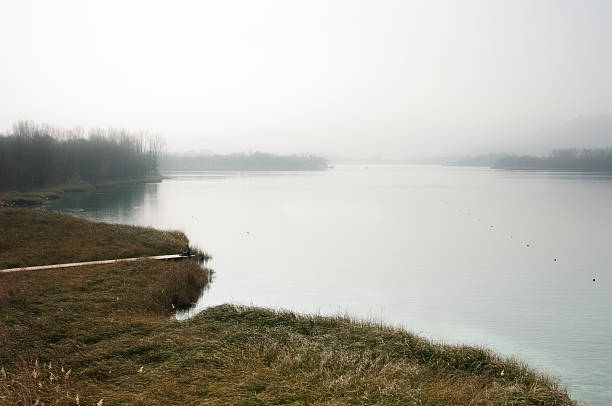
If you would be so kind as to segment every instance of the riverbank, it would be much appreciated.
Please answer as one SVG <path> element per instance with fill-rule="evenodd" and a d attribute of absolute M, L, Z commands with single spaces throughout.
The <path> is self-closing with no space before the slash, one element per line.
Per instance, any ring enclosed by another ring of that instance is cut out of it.
<path fill-rule="evenodd" d="M 16 190 L 0 192 L 0 207 L 34 207 L 39 206 L 50 200 L 56 200 L 61 198 L 67 193 L 90 192 L 139 183 L 147 183 L 160 182 L 165 178 L 162 176 L 149 176 L 145 178 L 138 179 L 115 181 L 111 181 L 93 184 L 86 182 L 77 182 L 69 184 L 31 190 Z"/>
<path fill-rule="evenodd" d="M 182 231 L 164 230 L 126 225 L 102 223 L 97 223 L 65 214 L 14 208 L 0 208 L 0 269 L 7 268 L 102 260 L 171 254 L 177 254 L 189 241 Z M 203 256 L 207 261 L 210 257 L 201 251 L 196 247 L 192 247 L 195 253 Z"/>
<path fill-rule="evenodd" d="M 220 306 L 208 309 L 186 321 L 174 320 L 174 311 L 196 300 L 209 278 L 194 262 L 169 263 L 144 261 L 140 262 L 0 275 L 0 404 L 55 404 L 95 404 L 103 398 L 103 404 L 357 404 L 422 405 L 508 404 L 567 405 L 574 404 L 553 380 L 513 360 L 506 359 L 478 347 L 439 345 L 399 329 L 337 317 L 310 316 L 251 307 Z M 144 255 L 148 249 L 171 250 L 187 242 L 182 233 L 93 223 L 70 216 L 4 208 L 0 210 L 0 235 L 11 235 L 0 242 L 10 253 L 8 262 L 20 262 L 19 243 L 8 246 L 10 238 L 40 247 L 46 244 L 47 251 L 31 250 L 28 261 L 43 261 L 62 247 L 67 238 L 80 238 L 83 247 L 73 260 L 94 256 L 95 247 L 112 243 L 96 236 L 111 236 L 120 245 L 141 238 L 132 250 Z M 51 231 L 61 224 L 66 228 L 57 239 Z M 118 249 L 109 245 L 106 250 Z"/>

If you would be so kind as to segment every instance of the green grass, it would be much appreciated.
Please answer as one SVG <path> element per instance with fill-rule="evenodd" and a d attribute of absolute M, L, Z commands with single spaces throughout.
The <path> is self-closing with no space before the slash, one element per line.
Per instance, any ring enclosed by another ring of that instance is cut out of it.
<path fill-rule="evenodd" d="M 405 331 L 371 323 L 353 321 L 344 317 L 320 317 L 257 308 L 226 305 L 209 308 L 187 321 L 178 321 L 172 316 L 176 309 L 194 302 L 208 282 L 210 274 L 191 261 L 169 262 L 142 261 L 100 266 L 0 274 L 0 405 L 32 405 L 36 403 L 70 405 L 93 405 L 103 399 L 104 405 L 443 405 L 574 405 L 554 380 L 533 370 L 514 360 L 500 357 L 485 349 L 475 347 L 439 345 Z M 88 223 L 73 218 L 76 229 Z M 130 229 L 121 229 L 129 239 L 134 237 Z M 158 232 L 157 239 L 164 240 L 164 232 Z M 30 231 L 36 232 L 40 218 Z M 145 235 L 156 231 L 141 230 Z"/>

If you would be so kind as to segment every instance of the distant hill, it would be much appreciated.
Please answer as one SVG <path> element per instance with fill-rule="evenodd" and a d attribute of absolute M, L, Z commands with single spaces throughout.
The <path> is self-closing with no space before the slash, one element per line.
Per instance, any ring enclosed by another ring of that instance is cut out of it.
<path fill-rule="evenodd" d="M 525 135 L 509 138 L 497 148 L 502 152 L 478 155 L 440 157 L 413 163 L 431 163 L 455 166 L 482 166 L 503 169 L 565 170 L 588 171 L 612 171 L 612 116 L 604 115 L 580 115 L 560 125 L 542 128 Z"/>
<path fill-rule="evenodd" d="M 533 154 L 540 155 L 552 150 L 571 149 L 595 149 L 612 147 L 612 116 L 606 115 L 581 115 L 570 120 L 558 126 L 547 127 L 531 132 L 528 136 L 514 137 L 508 141 L 506 151 L 524 154 Z"/>
<path fill-rule="evenodd" d="M 328 162 L 326 158 L 312 155 L 290 155 L 282 156 L 259 152 L 246 154 L 244 153 L 237 153 L 226 155 L 207 154 L 197 155 L 192 155 L 176 154 L 163 156 L 160 161 L 160 171 L 184 170 L 205 171 L 292 171 L 315 170 L 325 170 L 328 166 Z"/>
<path fill-rule="evenodd" d="M 541 170 L 583 171 L 597 171 L 612 172 L 612 148 L 601 148 L 599 149 L 569 149 L 555 150 L 550 152 L 545 156 L 525 156 L 513 155 L 499 156 L 491 166 L 497 169 Z"/>

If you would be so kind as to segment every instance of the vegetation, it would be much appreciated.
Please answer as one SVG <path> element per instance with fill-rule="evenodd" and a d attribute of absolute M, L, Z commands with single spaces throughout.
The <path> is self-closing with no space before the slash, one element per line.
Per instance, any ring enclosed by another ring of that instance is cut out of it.
<path fill-rule="evenodd" d="M 298 155 L 280 156 L 267 153 L 257 152 L 248 154 L 238 153 L 227 155 L 216 155 L 212 154 L 193 156 L 169 155 L 162 157 L 160 166 L 162 170 L 190 170 L 213 171 L 279 171 L 322 170 L 328 168 L 328 162 L 325 158 L 312 155 Z"/>
<path fill-rule="evenodd" d="M 0 310 L 0 344 L 5 351 L 0 357 L 7 378 L 0 378 L 0 394 L 7 404 L 34 402 L 39 399 L 47 404 L 74 404 L 77 397 L 85 404 L 94 404 L 102 399 L 107 404 L 203 404 L 218 405 L 235 404 L 254 405 L 294 404 L 481 405 L 568 405 L 573 404 L 551 380 L 528 369 L 514 361 L 500 358 L 483 349 L 437 345 L 406 332 L 337 317 L 299 316 L 292 313 L 224 305 L 208 309 L 191 320 L 180 322 L 168 317 L 172 307 L 168 297 L 160 293 L 167 289 L 165 275 L 176 270 L 168 270 L 164 264 L 142 263 L 103 269 L 3 275 L 20 293 Z"/>
<path fill-rule="evenodd" d="M 111 181 L 104 182 L 93 185 L 87 182 L 77 182 L 66 185 L 63 185 L 51 188 L 44 188 L 25 191 L 14 190 L 10 191 L 0 192 L 0 207 L 25 207 L 40 206 L 51 200 L 61 199 L 66 193 L 83 192 L 91 192 L 99 190 L 107 190 L 113 188 L 139 183 L 154 182 L 161 182 L 162 176 L 147 176 L 147 177 L 133 180 Z"/>
<path fill-rule="evenodd" d="M 344 317 L 302 316 L 295 313 L 226 305 L 210 308 L 184 322 L 171 317 L 173 312 L 194 302 L 211 275 L 193 262 L 144 261 L 100 266 L 0 274 L 0 405 L 59 405 L 157 405 L 178 404 L 237 405 L 310 404 L 333 405 L 349 404 L 424 405 L 574 405 L 554 381 L 512 360 L 501 358 L 482 348 L 434 344 L 408 332 L 376 324 L 352 321 Z M 59 226 L 58 238 L 53 238 L 46 252 L 32 250 L 29 261 L 39 263 L 63 248 L 65 242 L 80 235 L 84 246 L 75 250 L 72 260 L 95 257 L 96 245 L 114 244 L 108 236 L 123 242 L 105 250 L 119 249 L 126 241 L 138 240 L 140 255 L 151 247 L 170 249 L 185 242 L 183 234 L 131 227 L 96 224 L 68 216 L 1 208 L 0 232 L 41 247 L 51 229 Z M 10 258 L 19 255 L 19 243 L 8 247 Z M 14 228 L 20 222 L 28 227 Z"/>
<path fill-rule="evenodd" d="M 29 206 L 36 206 L 44 204 L 46 201 L 60 199 L 67 192 L 82 192 L 94 190 L 94 186 L 85 182 L 80 182 L 72 184 L 60 186 L 53 188 L 49 188 L 37 190 L 23 191 L 14 191 L 0 192 L 0 206 L 16 207 Z"/>
<path fill-rule="evenodd" d="M 0 274 L 0 362 L 2 369 L 0 376 L 0 405 L 32 405 L 38 400 L 48 404 L 77 404 L 77 393 L 81 398 L 81 404 L 94 404 L 100 399 L 92 400 L 101 392 L 96 386 L 112 392 L 114 386 L 126 388 L 132 384 L 131 390 L 136 393 L 144 382 L 132 379 L 141 365 L 151 366 L 150 362 L 166 359 L 168 352 L 177 350 L 176 345 L 165 342 L 155 343 L 160 327 L 165 326 L 172 311 L 189 306 L 198 298 L 210 275 L 194 261 L 171 262 L 144 261 L 140 262 L 55 270 Z M 104 394 L 108 404 L 115 404 L 112 396 Z"/>
<path fill-rule="evenodd" d="M 110 129 L 97 129 L 90 131 L 87 138 L 81 128 L 67 130 L 26 121 L 21 121 L 14 124 L 12 131 L 0 135 L 0 191 L 16 190 L 25 190 L 83 182 L 93 184 L 111 181 L 138 179 L 158 175 L 158 160 L 163 148 L 163 141 L 160 137 L 142 133 L 131 133 L 124 130 Z"/>
<path fill-rule="evenodd" d="M 440 159 L 438 162 L 444 165 L 459 166 L 472 166 L 489 167 L 493 165 L 497 160 L 506 156 L 507 155 L 501 154 L 489 154 L 485 155 L 465 156 L 449 157 Z"/>
<path fill-rule="evenodd" d="M 506 169 L 549 170 L 584 171 L 601 171 L 612 172 L 612 148 L 607 148 L 603 149 L 569 149 L 557 150 L 550 152 L 546 157 L 524 156 L 510 155 L 497 158 L 493 164 L 493 168 Z"/>
<path fill-rule="evenodd" d="M 429 164 L 438 164 L 456 166 L 472 166 L 489 167 L 497 169 L 535 170 L 590 171 L 612 172 L 612 148 L 600 148 L 598 149 L 569 149 L 553 150 L 545 156 L 514 155 L 501 153 L 484 155 L 440 157 L 431 159 L 411 160 L 404 163 Z"/>
<path fill-rule="evenodd" d="M 4 268 L 111 259 L 170 254 L 176 253 L 188 243 L 186 236 L 181 231 L 162 231 L 149 228 L 93 222 L 61 213 L 48 213 L 26 209 L 2 208 L 0 212 L 0 269 Z"/>

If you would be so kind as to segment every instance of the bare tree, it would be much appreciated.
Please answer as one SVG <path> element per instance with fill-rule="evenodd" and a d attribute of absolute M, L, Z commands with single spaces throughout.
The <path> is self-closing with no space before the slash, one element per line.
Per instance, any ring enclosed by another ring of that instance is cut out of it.
<path fill-rule="evenodd" d="M 151 168 L 152 174 L 156 176 L 159 175 L 159 159 L 165 148 L 165 141 L 160 135 L 156 134 L 149 134 L 146 139 L 147 139 L 147 153 L 149 157 L 151 164 Z"/>
<path fill-rule="evenodd" d="M 0 134 L 0 190 L 33 188 L 57 185 L 83 180 L 94 183 L 107 181 L 141 179 L 150 173 L 157 174 L 159 158 L 165 145 L 164 141 L 159 135 L 147 136 L 142 133 L 131 133 L 125 130 L 111 129 L 92 129 L 86 138 L 82 128 L 66 130 L 56 127 L 38 124 L 30 121 L 19 121 L 14 124 L 12 131 L 6 134 Z"/>

